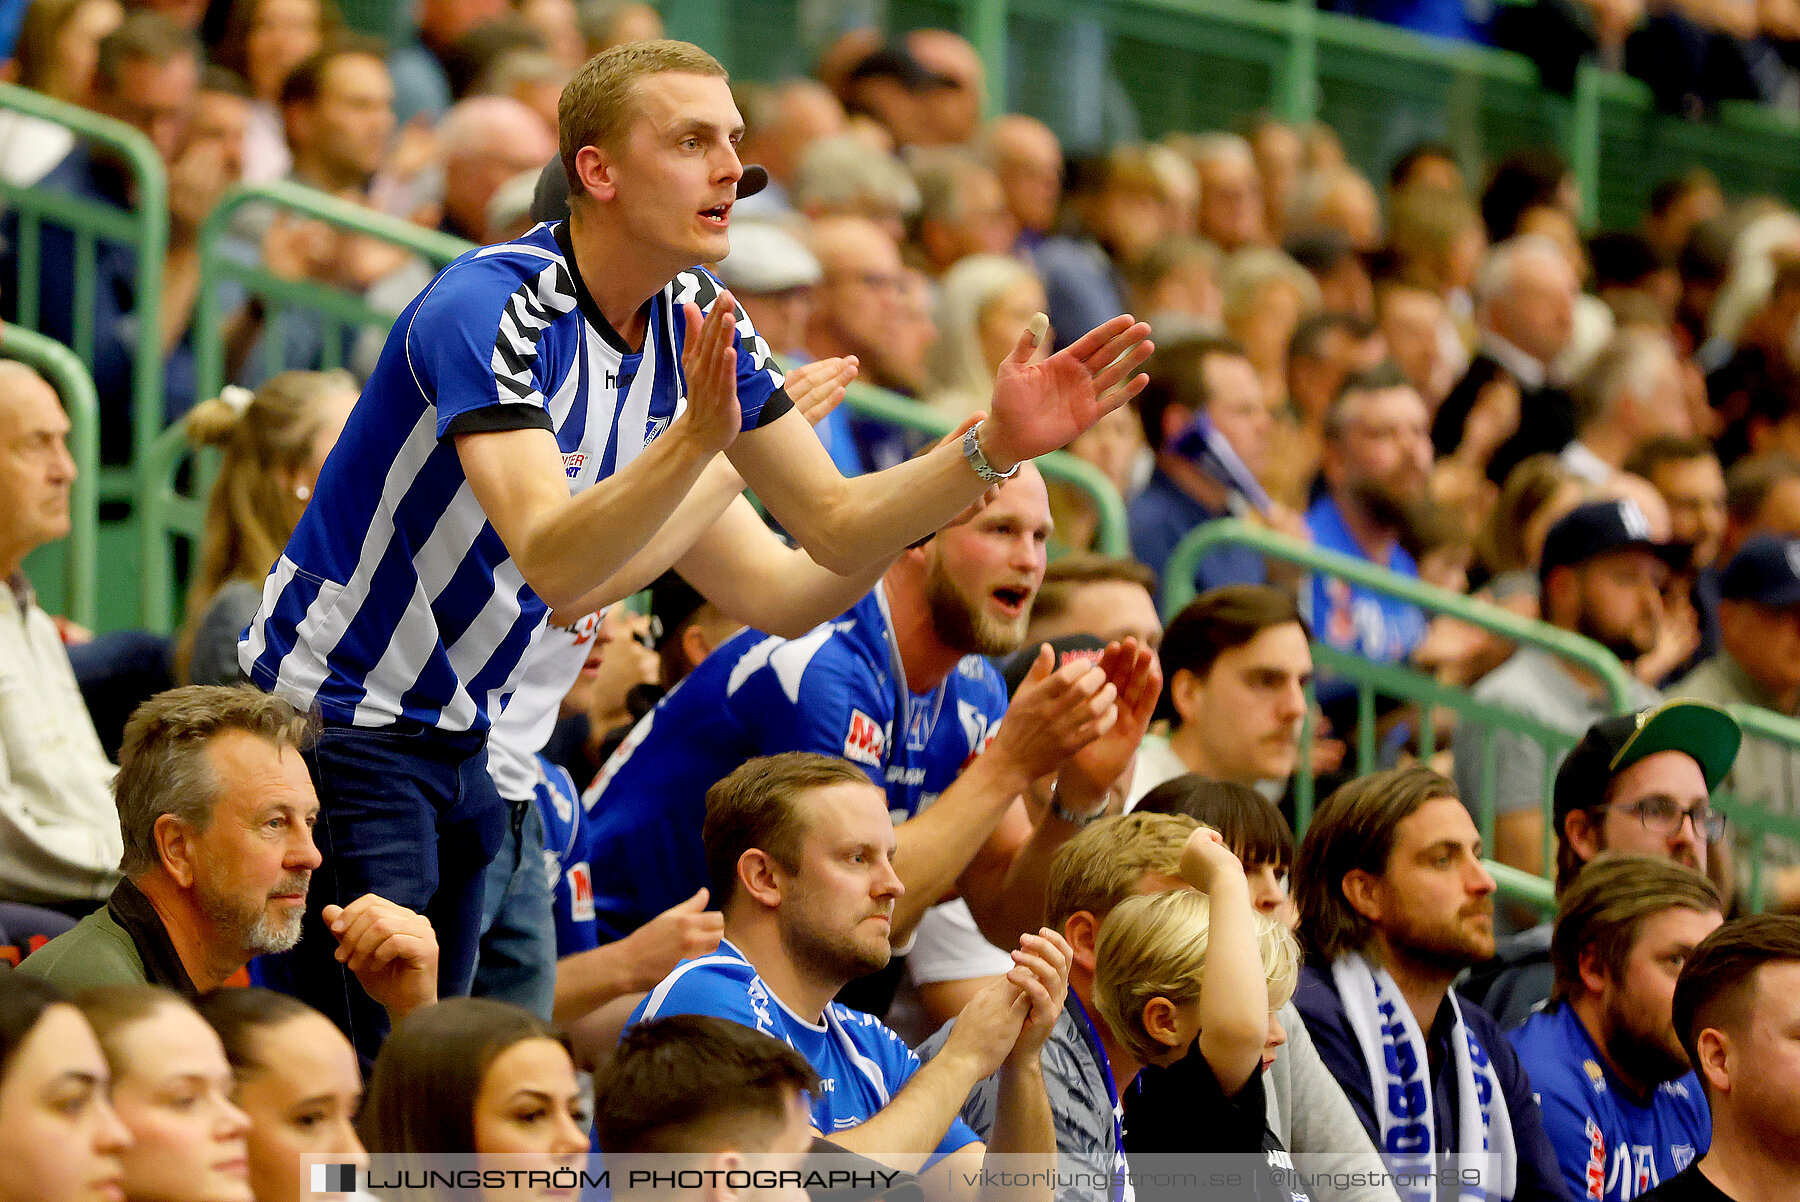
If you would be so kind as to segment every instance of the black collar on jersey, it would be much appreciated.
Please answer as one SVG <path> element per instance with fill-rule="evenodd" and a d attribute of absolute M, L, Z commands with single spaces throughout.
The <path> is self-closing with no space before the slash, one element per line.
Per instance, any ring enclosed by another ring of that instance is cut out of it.
<path fill-rule="evenodd" d="M 553 237 L 565 260 L 580 310 L 608 345 L 623 355 L 636 354 L 603 314 L 588 289 L 580 273 L 570 235 L 568 221 L 562 221 L 553 227 Z M 653 297 L 644 302 L 640 312 L 644 312 L 655 302 Z"/>
<path fill-rule="evenodd" d="M 148 983 L 168 987 L 189 1000 L 196 999 L 198 992 L 152 903 L 128 878 L 116 886 L 107 903 L 108 913 L 130 938 L 144 966 Z"/>

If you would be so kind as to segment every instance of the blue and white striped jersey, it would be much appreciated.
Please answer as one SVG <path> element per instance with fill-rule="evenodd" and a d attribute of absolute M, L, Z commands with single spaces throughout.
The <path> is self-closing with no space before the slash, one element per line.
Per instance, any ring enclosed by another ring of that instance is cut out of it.
<path fill-rule="evenodd" d="M 565 224 L 541 224 L 512 242 L 473 250 L 453 262 L 401 313 L 295 533 L 265 584 L 261 607 L 239 647 L 240 664 L 255 683 L 339 724 L 381 728 L 403 719 L 446 731 L 485 730 L 515 688 L 521 667 L 544 625 L 547 609 L 523 579 L 467 484 L 452 434 L 537 427 L 556 434 L 572 495 L 626 467 L 686 407 L 680 357 L 686 334 L 679 307 L 690 301 L 709 311 L 722 286 L 700 267 L 681 272 L 647 303 L 648 330 L 641 350 L 631 351 L 607 322 L 579 276 Z M 790 407 L 767 347 L 741 312 L 737 320 L 738 392 L 745 430 L 773 419 Z"/>

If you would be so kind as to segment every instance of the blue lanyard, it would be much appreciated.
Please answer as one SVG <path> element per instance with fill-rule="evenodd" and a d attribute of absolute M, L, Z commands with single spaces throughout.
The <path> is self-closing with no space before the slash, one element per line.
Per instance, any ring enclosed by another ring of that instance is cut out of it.
<path fill-rule="evenodd" d="M 1125 1191 L 1123 1176 L 1126 1163 L 1120 1119 L 1121 1103 L 1107 1054 L 1092 1020 L 1073 988 L 1067 992 L 1065 1005 L 1077 1019 L 1079 1031 L 1099 1066 L 1104 1080 L 1112 1115 L 1115 1144 L 1114 1160 L 1115 1182 L 1112 1194 L 1113 1202 L 1123 1202 Z"/>

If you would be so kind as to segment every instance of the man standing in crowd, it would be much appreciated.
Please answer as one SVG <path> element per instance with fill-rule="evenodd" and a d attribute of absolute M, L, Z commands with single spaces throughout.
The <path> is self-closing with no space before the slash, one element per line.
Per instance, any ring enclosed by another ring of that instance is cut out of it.
<path fill-rule="evenodd" d="M 1068 945 L 1048 928 L 1020 937 L 1012 971 L 986 986 L 963 1010 L 941 1054 L 924 1066 L 899 1037 L 873 1017 L 831 1000 L 850 981 L 883 968 L 891 957 L 893 905 L 906 891 L 892 863 L 896 842 L 884 795 L 851 762 L 807 753 L 789 753 L 748 762 L 708 791 L 705 839 L 708 870 L 725 915 L 725 939 L 717 954 L 683 962 L 651 992 L 631 1018 L 633 1022 L 686 1013 L 715 1015 L 781 1038 L 805 1056 L 822 1081 L 811 1102 L 814 1128 L 842 1146 L 910 1172 L 939 1157 L 953 1157 L 952 1181 L 974 1197 L 985 1153 L 1054 1155 L 1055 1136 L 1039 1052 L 1060 1015 L 1067 986 Z M 999 1071 L 994 1141 L 985 1147 L 956 1114 L 975 1083 Z"/>
<path fill-rule="evenodd" d="M 1706 703 L 1677 700 L 1635 713 L 1606 717 L 1595 722 L 1559 768 L 1553 792 L 1553 817 L 1557 839 L 1556 886 L 1560 895 L 1586 866 L 1604 853 L 1664 859 L 1716 881 L 1730 882 L 1730 857 L 1723 847 L 1724 817 L 1710 807 L 1710 794 L 1732 767 L 1742 735 L 1735 720 L 1726 712 Z M 1553 923 L 1547 921 L 1503 940 L 1492 963 L 1483 966 L 1460 987 L 1465 996 L 1481 1004 L 1506 1030 L 1515 1027 L 1552 995 L 1556 975 L 1552 957 Z M 1729 883 L 1720 894 L 1729 898 Z"/>
<path fill-rule="evenodd" d="M 706 791 L 748 759 L 792 750 L 845 756 L 885 790 L 899 830 L 898 871 L 910 895 L 898 904 L 893 928 L 903 942 L 924 910 L 955 886 L 990 937 L 1031 929 L 1049 856 L 1079 825 L 1103 812 L 1149 721 L 1162 680 L 1153 653 L 1128 640 L 1101 658 L 1051 668 L 1046 652 L 1009 706 L 999 672 L 984 658 L 1017 650 L 1044 567 L 1050 519 L 1043 480 L 1032 467 L 1001 487 L 997 499 L 973 519 L 902 555 L 877 588 L 839 619 L 790 640 L 747 629 L 726 642 L 639 723 L 589 791 L 586 830 L 600 936 L 617 938 L 706 884 L 698 837 Z M 1019 796 L 1033 780 L 1057 772 L 1057 791 L 1047 814 L 1034 826 Z"/>
<path fill-rule="evenodd" d="M 1545 1134 L 1530 1082 L 1497 1024 L 1478 1007 L 1460 1005 L 1449 986 L 1461 971 L 1493 954 L 1493 879 L 1481 864 L 1480 836 L 1450 781 L 1421 766 L 1372 773 L 1340 788 L 1319 808 L 1299 847 L 1295 875 L 1300 922 L 1316 957 L 1303 969 L 1295 1001 L 1316 1046 L 1392 1169 L 1416 1174 L 1446 1154 L 1466 1154 L 1458 1169 L 1479 1172 L 1489 1197 L 1554 1202 L 1566 1199 L 1556 1158 Z"/>
<path fill-rule="evenodd" d="M 1701 1089 L 1672 1024 L 1672 999 L 1682 964 L 1722 919 L 1718 890 L 1696 873 L 1664 860 L 1625 855 L 1592 863 L 1562 895 L 1553 948 L 1557 982 L 1550 1007 L 1533 1014 L 1510 1036 L 1529 1075 L 1571 1196 L 1595 1202 L 1628 1202 L 1687 1168 L 1710 1144 L 1710 1122 Z"/>
<path fill-rule="evenodd" d="M 724 450 L 777 518 L 828 569 L 851 572 L 935 531 L 1029 458 L 1064 444 L 1142 386 L 1130 373 L 1149 354 L 1144 328 L 1122 317 L 1053 357 L 1029 363 L 1037 343 L 1028 332 L 1001 371 L 988 420 L 967 437 L 887 472 L 845 481 L 785 394 L 764 345 L 711 276 L 692 265 L 727 255 L 729 213 L 742 172 L 734 147 L 741 124 L 717 61 L 686 43 L 655 41 L 622 46 L 589 60 L 563 94 L 561 158 L 571 186 L 571 218 L 454 262 L 398 318 L 366 392 L 266 588 L 263 606 L 240 647 L 241 665 L 256 683 L 322 715 L 327 730 L 311 754 L 323 808 L 319 840 L 328 868 L 315 905 L 335 904 L 379 884 L 432 918 L 442 943 L 441 992 L 466 993 L 474 966 L 485 870 L 499 843 L 506 810 L 484 768 L 483 740 L 552 608 L 578 615 L 616 598 L 594 593 L 657 534 L 712 460 Z M 301 944 L 294 984 L 370 1053 L 382 1038 L 383 1015 L 348 1001 L 341 970 L 320 940 Z"/>
<path fill-rule="evenodd" d="M 121 841 L 110 786 L 113 768 L 104 754 L 53 619 L 39 605 L 22 568 L 31 551 L 70 534 L 70 491 L 77 472 L 65 441 L 71 425 L 53 388 L 32 369 L 14 361 L 0 361 L 0 582 L 0 743 L 0 901 L 33 905 L 89 905 L 106 897 L 117 880 Z"/>
<path fill-rule="evenodd" d="M 1800 1126 L 1792 1100 L 1800 1091 L 1800 1075 L 1793 1052 L 1793 1032 L 1800 1027 L 1800 917 L 1764 914 L 1724 924 L 1703 941 L 1682 969 L 1673 1000 L 1674 1026 L 1705 1090 L 1712 1120 L 1712 1142 L 1708 1153 L 1684 1171 L 1644 1196 L 1646 1202 L 1774 1202 L 1800 1195 Z"/>
<path fill-rule="evenodd" d="M 1652 540 L 1647 519 L 1634 501 L 1627 499 L 1579 505 L 1551 528 L 1545 540 L 1540 563 L 1543 618 L 1550 624 L 1596 640 L 1628 665 L 1654 647 L 1662 614 L 1662 589 L 1668 580 L 1670 548 Z M 1533 874 L 1541 873 L 1543 790 L 1547 772 L 1544 744 L 1533 738 L 1468 722 L 1459 724 L 1454 740 L 1455 772 L 1462 796 L 1473 806 L 1481 795 L 1483 764 L 1493 763 L 1495 808 L 1494 857 L 1500 862 Z M 1573 737 L 1610 711 L 1613 704 L 1602 683 L 1577 665 L 1537 648 L 1523 647 L 1475 686 L 1471 694 L 1478 701 L 1516 711 L 1544 727 Z M 1655 703 L 1655 692 L 1628 675 L 1628 703 L 1639 709 Z"/>
<path fill-rule="evenodd" d="M 1720 647 L 1718 653 L 1668 689 L 1672 695 L 1696 697 L 1720 705 L 1749 705 L 1790 717 L 1800 714 L 1800 541 L 1761 534 L 1746 541 L 1719 576 Z M 1800 751 L 1750 734 L 1722 787 L 1731 798 L 1788 819 L 1800 814 Z M 1756 845 L 1743 844 L 1745 854 L 1761 854 L 1765 867 L 1765 886 L 1772 906 L 1788 910 L 1800 905 L 1800 844 L 1772 835 Z"/>
<path fill-rule="evenodd" d="M 1235 585 L 1212 590 L 1190 602 L 1168 625 L 1159 654 L 1174 722 L 1168 737 L 1146 736 L 1130 789 L 1132 803 L 1159 784 L 1188 772 L 1245 785 L 1284 788 L 1295 767 L 1307 704 L 1306 689 L 1313 672 L 1308 630 L 1291 595 L 1266 585 Z"/>

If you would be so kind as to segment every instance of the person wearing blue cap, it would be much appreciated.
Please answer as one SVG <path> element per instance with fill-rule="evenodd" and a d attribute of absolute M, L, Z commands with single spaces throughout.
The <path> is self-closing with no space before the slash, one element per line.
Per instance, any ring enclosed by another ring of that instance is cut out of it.
<path fill-rule="evenodd" d="M 1596 641 L 1628 665 L 1653 648 L 1662 618 L 1662 592 L 1678 549 L 1654 539 L 1649 521 L 1634 500 L 1596 501 L 1576 507 L 1547 532 L 1540 563 L 1543 617 L 1548 623 Z M 1549 808 L 1544 786 L 1550 770 L 1543 743 L 1527 734 L 1461 722 L 1454 738 L 1455 776 L 1462 795 L 1473 807 L 1482 794 L 1484 764 L 1492 763 L 1495 804 L 1494 855 L 1500 862 L 1535 874 L 1542 873 L 1543 819 Z M 1527 645 L 1474 687 L 1475 700 L 1518 712 L 1548 730 L 1579 737 L 1595 721 L 1614 711 L 1602 683 L 1576 664 Z M 1637 710 L 1656 703 L 1657 693 L 1628 675 L 1628 705 Z"/>
<path fill-rule="evenodd" d="M 1671 695 L 1695 697 L 1721 705 L 1746 704 L 1791 716 L 1800 713 L 1800 541 L 1762 534 L 1746 541 L 1728 563 L 1720 577 L 1720 651 L 1670 688 Z M 1785 816 L 1800 815 L 1800 752 L 1749 734 L 1736 764 L 1723 786 L 1727 795 Z M 1761 844 L 1769 902 L 1785 910 L 1800 904 L 1800 842 L 1771 836 Z"/>

